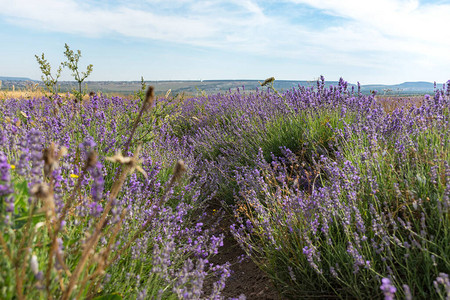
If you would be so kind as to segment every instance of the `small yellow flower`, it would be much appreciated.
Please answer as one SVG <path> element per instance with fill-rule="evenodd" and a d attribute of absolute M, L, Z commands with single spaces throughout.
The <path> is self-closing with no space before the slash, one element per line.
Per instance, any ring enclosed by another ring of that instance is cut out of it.
<path fill-rule="evenodd" d="M 15 169 L 15 165 L 11 164 L 10 167 L 13 171 Z"/>
<path fill-rule="evenodd" d="M 76 174 L 70 174 L 70 177 L 73 178 L 77 178 L 80 177 Z"/>

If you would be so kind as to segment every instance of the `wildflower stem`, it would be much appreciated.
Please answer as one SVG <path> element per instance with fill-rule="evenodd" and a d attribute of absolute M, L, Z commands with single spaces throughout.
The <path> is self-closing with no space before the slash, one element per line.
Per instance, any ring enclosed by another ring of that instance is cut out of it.
<path fill-rule="evenodd" d="M 146 97 L 144 101 L 136 119 L 134 123 L 130 134 L 124 146 L 124 154 L 126 155 L 127 153 L 133 137 L 141 118 L 144 112 L 145 111 L 153 104 L 154 98 L 154 87 L 150 86 L 147 91 Z"/>
<path fill-rule="evenodd" d="M 12 261 L 12 256 L 6 243 L 3 237 L 3 235 L 1 231 L 0 234 L 0 243 L 2 247 L 3 248 L 4 248 L 5 253 L 9 260 Z"/>
<path fill-rule="evenodd" d="M 15 266 L 16 284 L 16 288 L 18 299 L 25 299 L 23 295 L 23 281 L 25 273 L 27 266 L 27 261 L 26 257 L 22 261 L 22 257 L 23 253 L 26 255 L 27 250 L 26 243 L 33 239 L 33 231 L 30 230 L 34 206 L 31 206 L 30 213 L 27 222 L 24 228 L 24 233 L 19 243 L 17 254 L 13 262 Z"/>
<path fill-rule="evenodd" d="M 93 280 L 97 277 L 101 275 L 104 270 L 105 269 L 109 266 L 111 261 L 107 262 L 106 261 L 108 256 L 109 256 L 112 246 L 115 242 L 120 229 L 123 223 L 124 218 L 127 211 L 126 209 L 123 209 L 119 220 L 115 225 L 112 230 L 112 233 L 107 245 L 102 256 L 103 261 L 102 264 L 102 268 L 97 268 L 97 270 L 85 280 L 87 283 L 87 280 Z M 88 299 L 92 297 L 94 294 L 96 290 L 98 285 L 98 281 L 94 283 L 96 284 L 91 285 L 91 286 L 87 295 L 88 295 Z M 85 282 L 81 285 L 84 286 Z"/>
<path fill-rule="evenodd" d="M 168 193 L 175 183 L 176 181 L 180 179 L 182 174 L 185 170 L 184 161 L 178 161 L 173 175 L 163 195 L 157 203 L 155 208 L 144 224 L 133 236 L 125 246 L 121 248 L 111 260 L 110 263 L 114 262 L 125 250 L 129 248 L 134 241 L 150 226 L 153 219 L 159 211 L 166 199 Z"/>
<path fill-rule="evenodd" d="M 118 179 L 113 184 L 109 198 L 104 210 L 94 230 L 94 233 L 88 241 L 81 257 L 71 277 L 68 285 L 61 299 L 65 300 L 69 299 L 70 296 L 81 273 L 91 254 L 91 250 L 95 248 L 101 236 L 102 230 L 108 215 L 112 207 L 113 200 L 116 199 L 117 196 L 122 187 L 129 172 L 132 168 L 134 167 L 123 163 L 121 172 Z M 138 147 L 134 156 L 136 159 L 139 155 L 140 147 Z"/>

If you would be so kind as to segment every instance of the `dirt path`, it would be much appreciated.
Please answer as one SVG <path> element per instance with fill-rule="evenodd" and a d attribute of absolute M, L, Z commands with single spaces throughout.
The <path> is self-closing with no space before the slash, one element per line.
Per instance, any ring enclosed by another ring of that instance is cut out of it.
<path fill-rule="evenodd" d="M 268 277 L 262 272 L 250 258 L 241 259 L 246 256 L 244 252 L 239 246 L 233 237 L 229 230 L 230 226 L 233 222 L 230 218 L 225 216 L 220 222 L 217 230 L 217 234 L 223 233 L 225 235 L 224 246 L 219 249 L 219 253 L 211 259 L 211 262 L 219 264 L 225 264 L 227 261 L 231 263 L 231 275 L 226 282 L 226 286 L 222 294 L 225 299 L 233 298 L 237 298 L 242 294 L 244 294 L 248 300 L 281 300 L 272 283 Z"/>

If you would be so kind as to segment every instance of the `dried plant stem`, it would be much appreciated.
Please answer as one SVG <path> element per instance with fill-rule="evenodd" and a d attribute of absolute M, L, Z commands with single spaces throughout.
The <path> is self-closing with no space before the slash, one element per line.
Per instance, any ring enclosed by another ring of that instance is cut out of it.
<path fill-rule="evenodd" d="M 14 263 L 15 267 L 16 283 L 16 288 L 18 299 L 25 299 L 23 295 L 23 281 L 25 273 L 25 271 L 27 267 L 27 261 L 25 258 L 23 262 L 21 262 L 22 254 L 22 253 L 26 252 L 26 250 L 25 245 L 21 243 Z"/>
<path fill-rule="evenodd" d="M 52 239 L 52 242 L 49 251 L 48 263 L 46 273 L 45 272 L 46 284 L 47 296 L 48 296 L 50 300 L 52 298 L 50 290 L 51 275 L 51 271 L 53 266 L 53 258 L 57 245 L 56 245 L 59 226 L 58 224 L 55 224 L 55 229 L 52 235 L 52 227 L 48 217 L 47 218 L 47 226 L 49 234 L 49 235 Z M 53 184 L 51 181 L 50 188 L 50 194 L 52 195 L 48 196 L 53 198 Z"/>
<path fill-rule="evenodd" d="M 23 286 L 20 272 L 20 268 L 18 267 L 16 267 L 16 273 L 15 271 L 16 279 L 16 286 L 17 298 L 20 300 L 25 299 L 23 293 Z"/>
<path fill-rule="evenodd" d="M 109 198 L 104 210 L 94 230 L 93 234 L 87 242 L 87 244 L 79 261 L 71 277 L 68 285 L 61 298 L 64 300 L 68 300 L 75 286 L 76 282 L 80 276 L 88 259 L 91 254 L 91 252 L 96 246 L 100 238 L 103 227 L 106 221 L 108 215 L 112 207 L 112 202 L 117 196 L 121 189 L 130 170 L 134 168 L 132 165 L 124 164 L 121 172 L 118 179 L 113 184 Z M 134 158 L 138 157 L 141 148 L 137 148 Z"/>
<path fill-rule="evenodd" d="M 16 288 L 17 296 L 19 300 L 24 299 L 23 290 L 23 282 L 25 275 L 25 271 L 27 267 L 27 262 L 26 258 L 22 263 L 22 254 L 25 253 L 25 257 L 27 249 L 25 243 L 33 238 L 33 232 L 30 232 L 31 223 L 32 217 L 32 213 L 34 209 L 34 204 L 30 210 L 30 214 L 26 223 L 24 233 L 20 241 L 16 257 L 13 260 L 13 265 L 15 266 L 16 284 Z"/>
<path fill-rule="evenodd" d="M 64 261 L 63 257 L 61 255 L 57 250 L 55 254 L 57 261 L 58 259 L 58 262 L 63 268 L 66 273 L 67 276 L 71 276 L 71 273 Z"/>
<path fill-rule="evenodd" d="M 120 229 L 123 223 L 127 210 L 125 209 L 124 208 L 121 214 L 119 222 L 116 223 L 112 230 L 111 236 L 106 247 L 104 252 L 102 256 L 103 259 L 102 268 L 98 268 L 92 275 L 88 277 L 85 281 L 86 282 L 89 280 L 93 280 L 98 276 L 100 276 L 105 269 L 109 266 L 109 263 L 107 263 L 107 259 L 110 253 L 113 244 L 114 244 Z M 95 293 L 95 291 L 98 285 L 98 281 L 93 285 L 91 286 L 89 290 L 87 299 L 89 299 L 93 297 Z M 85 282 L 81 285 L 84 286 Z"/>
<path fill-rule="evenodd" d="M 145 103 L 141 108 L 137 117 L 133 125 L 130 136 L 129 137 L 124 146 L 124 153 L 127 154 L 127 152 L 131 143 L 132 138 L 137 128 L 139 122 L 142 116 L 145 109 Z"/>
<path fill-rule="evenodd" d="M 87 241 L 81 257 L 74 271 L 70 276 L 69 284 L 63 293 L 61 299 L 66 300 L 70 297 L 75 287 L 76 282 L 81 275 L 87 262 L 88 262 L 92 251 L 96 247 L 101 236 L 102 230 L 107 220 L 108 215 L 112 207 L 113 200 L 115 200 L 121 189 L 129 172 L 134 170 L 136 166 L 140 148 L 139 146 L 135 154 L 132 164 L 123 164 L 121 172 L 118 178 L 114 183 L 111 189 L 110 195 L 99 221 L 96 226 L 92 235 Z M 154 91 L 153 87 L 149 87 L 146 96 L 146 98 L 136 119 L 131 132 L 125 146 L 124 152 L 127 153 L 139 122 L 145 110 L 153 104 L 154 98 Z M 80 176 L 76 186 L 58 221 L 53 237 L 52 244 L 50 250 L 51 254 L 56 248 L 57 235 L 61 228 L 61 224 L 68 210 L 71 206 L 77 193 L 81 186 L 82 175 Z M 82 172 L 83 176 L 86 171 L 90 163 L 89 158 L 86 166 Z M 114 240 L 120 227 L 116 227 L 118 231 L 114 233 Z M 123 217 L 122 217 L 119 225 L 121 225 Z"/>
<path fill-rule="evenodd" d="M 5 249 L 5 253 L 9 260 L 12 261 L 12 256 L 3 237 L 3 235 L 1 231 L 0 233 L 0 243 L 2 247 L 3 248 Z"/>
<path fill-rule="evenodd" d="M 180 179 L 182 174 L 185 170 L 184 161 L 178 161 L 173 175 L 163 195 L 159 200 L 156 206 L 155 210 L 153 210 L 151 214 L 144 224 L 133 236 L 124 247 L 121 248 L 111 260 L 109 263 L 110 264 L 116 260 L 124 251 L 128 249 L 135 240 L 150 226 L 152 221 L 155 216 L 160 210 L 160 209 L 166 200 L 168 194 L 171 189 L 176 181 Z"/>
<path fill-rule="evenodd" d="M 274 86 L 275 78 L 273 77 L 269 77 L 271 78 L 267 78 L 263 83 L 259 82 L 261 86 L 265 86 L 269 84 L 270 84 L 270 88 L 276 93 L 276 95 L 282 99 L 284 104 L 286 107 L 290 112 L 290 113 L 294 114 L 294 111 L 287 102 L 286 98 L 277 91 Z"/>
<path fill-rule="evenodd" d="M 62 211 L 57 225 L 58 231 L 57 229 L 58 233 L 61 227 L 61 223 L 64 219 L 68 211 L 71 207 L 73 203 L 76 196 L 80 190 L 81 189 L 82 181 L 86 173 L 89 166 L 89 162 L 88 160 L 83 168 L 81 173 L 77 180 L 77 183 L 68 199 L 68 200 Z"/>
<path fill-rule="evenodd" d="M 129 137 L 124 146 L 124 154 L 126 155 L 127 153 L 133 137 L 141 118 L 144 112 L 145 111 L 153 104 L 154 100 L 154 90 L 153 86 L 150 86 L 147 91 L 145 100 L 134 123 L 130 134 Z"/>
<path fill-rule="evenodd" d="M 81 273 L 88 259 L 91 254 L 91 249 L 95 248 L 101 235 L 101 232 L 107 216 L 112 207 L 112 203 L 118 193 L 126 178 L 127 172 L 122 171 L 122 172 L 119 178 L 115 183 L 120 183 L 114 185 L 108 201 L 101 217 L 94 230 L 93 234 L 90 238 L 76 267 L 70 278 L 69 284 L 62 297 L 63 300 L 68 300 L 75 286 L 75 284 Z"/>
<path fill-rule="evenodd" d="M 62 223 L 68 211 L 72 205 L 76 196 L 81 188 L 81 184 L 88 167 L 89 167 L 90 160 L 88 160 L 82 170 L 81 175 L 80 175 L 69 199 L 64 207 L 58 220 L 54 227 L 55 228 L 52 234 L 51 229 L 50 223 L 48 227 L 50 236 L 52 240 L 51 245 L 49 249 L 49 253 L 48 264 L 45 276 L 46 278 L 46 284 L 47 294 L 50 299 L 52 298 L 50 290 L 51 270 L 53 266 L 53 259 L 54 253 L 56 253 L 56 257 L 61 265 L 69 276 L 70 272 L 68 268 L 63 259 L 56 250 L 57 246 L 57 238 L 60 231 L 62 227 Z M 53 197 L 53 179 L 51 176 L 50 181 L 51 181 L 50 188 Z"/>

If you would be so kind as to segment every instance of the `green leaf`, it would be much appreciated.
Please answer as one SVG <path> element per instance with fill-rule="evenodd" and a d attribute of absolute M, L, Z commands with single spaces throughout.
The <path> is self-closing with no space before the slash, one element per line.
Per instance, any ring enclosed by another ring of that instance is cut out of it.
<path fill-rule="evenodd" d="M 15 218 L 15 223 L 13 227 L 15 229 L 19 229 L 23 227 L 27 222 L 27 221 L 30 217 L 30 216 L 26 215 L 23 215 Z M 34 227 L 38 222 L 46 220 L 45 219 L 45 213 L 38 213 L 40 214 L 35 214 L 32 216 L 31 216 L 31 223 Z"/>
<path fill-rule="evenodd" d="M 14 186 L 15 194 L 15 208 L 23 210 L 28 211 L 28 203 L 29 193 L 28 188 L 27 181 L 23 180 L 25 181 L 15 182 Z"/>
<path fill-rule="evenodd" d="M 112 293 L 114 294 L 109 294 L 101 296 L 94 298 L 94 300 L 121 300 L 123 299 L 121 295 L 116 293 Z"/>

